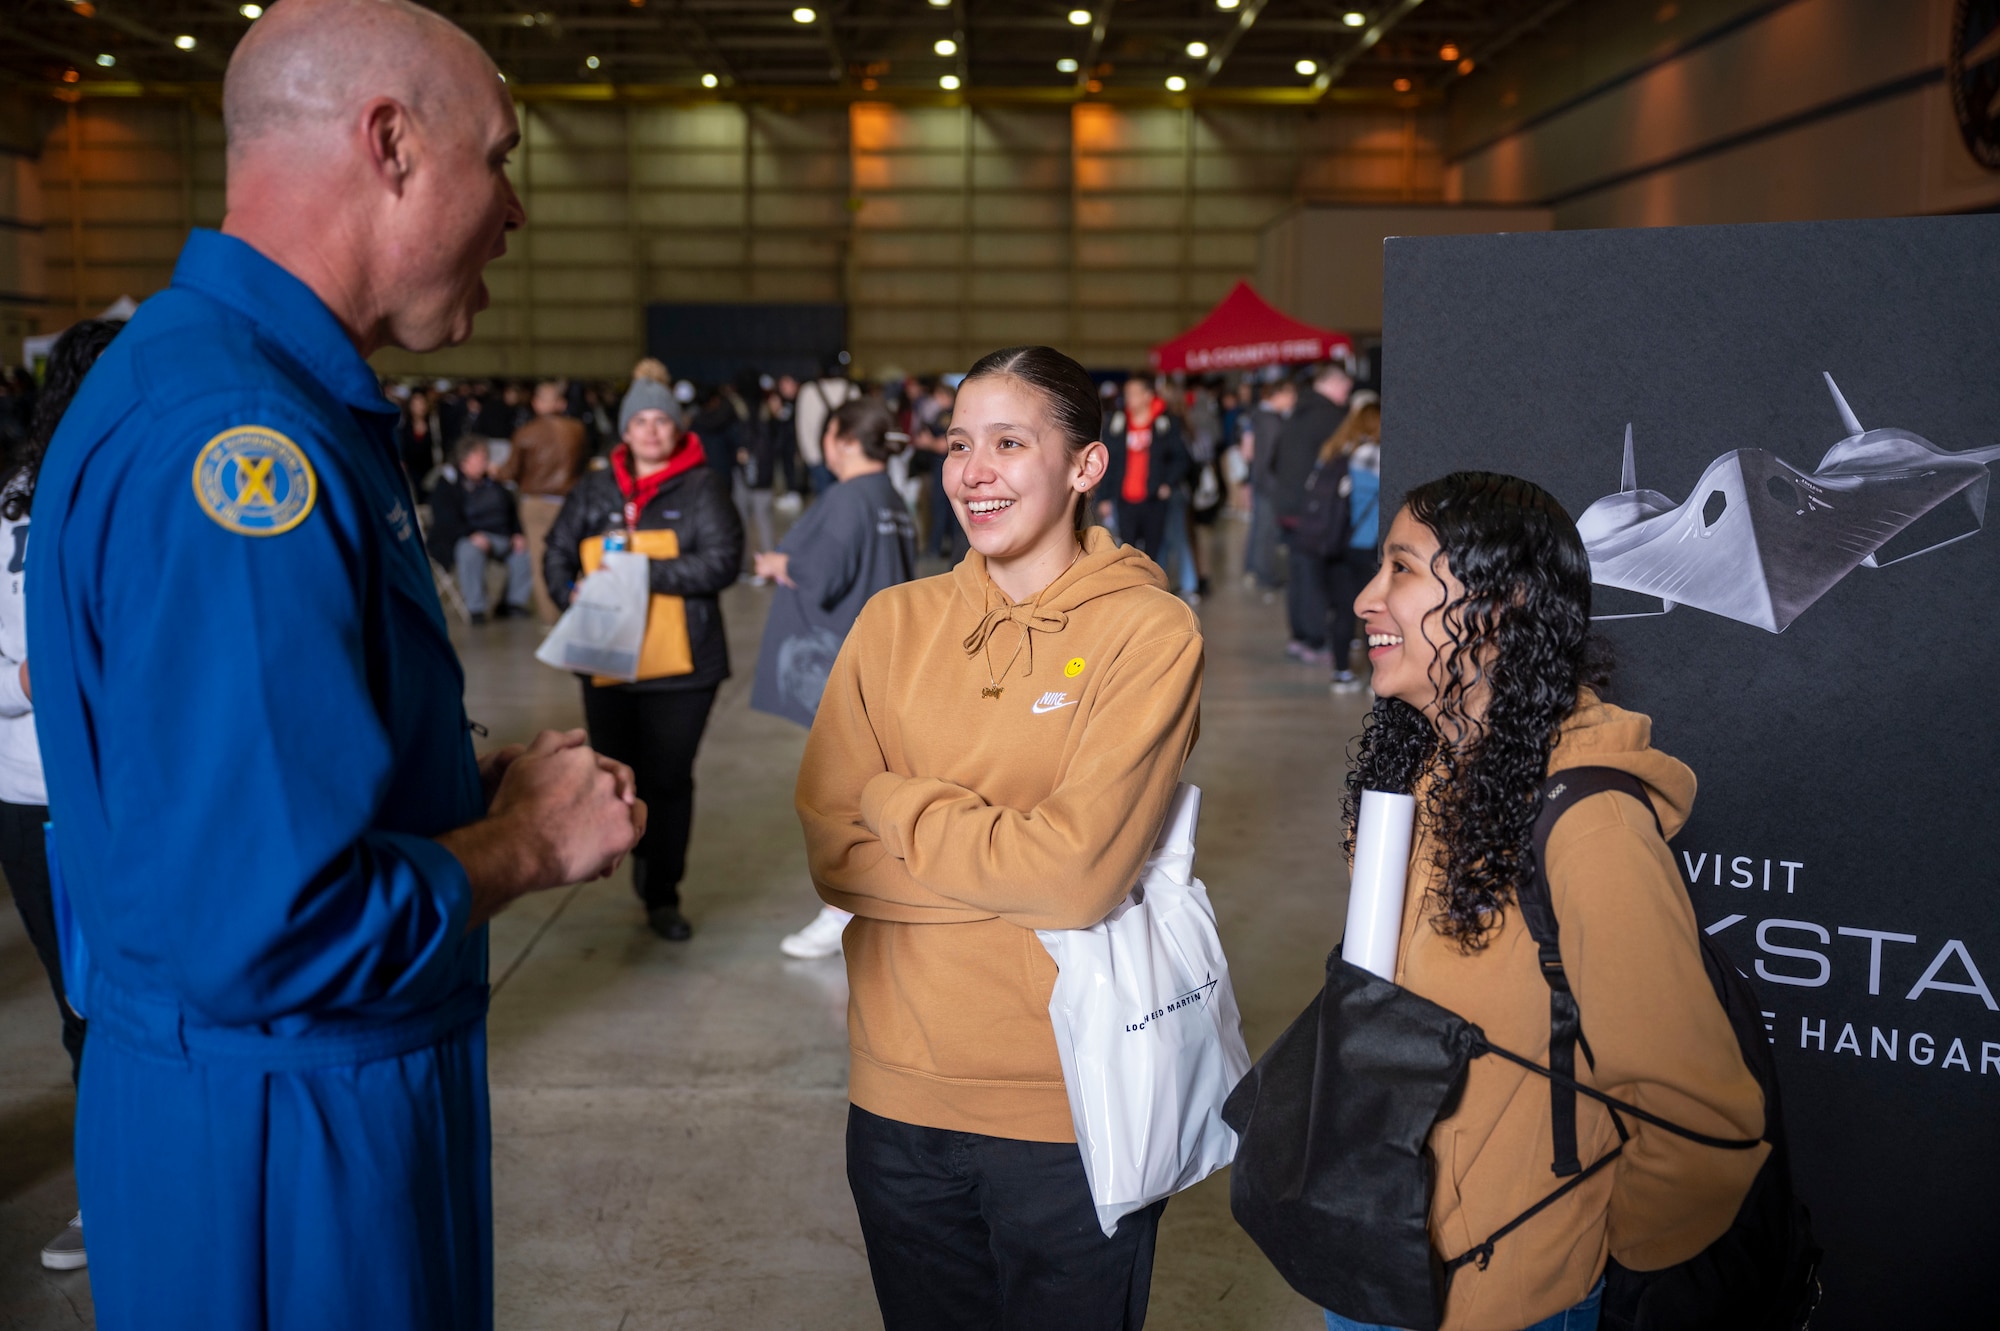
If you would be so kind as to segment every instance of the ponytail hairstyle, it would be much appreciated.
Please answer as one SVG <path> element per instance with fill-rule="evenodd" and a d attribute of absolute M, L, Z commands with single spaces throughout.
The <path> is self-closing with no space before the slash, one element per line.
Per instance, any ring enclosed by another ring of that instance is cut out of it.
<path fill-rule="evenodd" d="M 1014 378 L 1038 392 L 1073 458 L 1101 439 L 1103 415 L 1095 382 L 1078 362 L 1049 346 L 1016 346 L 991 352 L 977 361 L 958 386 L 961 391 L 966 384 L 985 377 L 1006 376 Z M 1088 525 L 1088 494 L 1077 495 L 1072 513 L 1075 531 L 1082 532 Z"/>
<path fill-rule="evenodd" d="M 0 499 L 0 515 L 14 522 L 29 514 L 39 471 L 49 445 L 61 421 L 90 369 L 125 324 L 123 320 L 87 319 L 71 326 L 58 339 L 47 363 L 43 385 L 36 400 L 28 434 L 7 451 L 4 463 L 0 463 L 0 476 L 4 477 L 4 499 Z"/>
<path fill-rule="evenodd" d="M 870 460 L 883 463 L 901 451 L 908 442 L 908 436 L 896 430 L 894 417 L 881 400 L 871 397 L 850 398 L 834 411 L 831 421 L 836 436 L 857 443 Z"/>
<path fill-rule="evenodd" d="M 1541 787 L 1560 728 L 1577 706 L 1579 689 L 1607 682 L 1610 656 L 1590 632 L 1591 574 L 1588 556 L 1571 517 L 1547 491 L 1519 477 L 1470 471 L 1453 473 L 1409 491 L 1403 507 L 1437 537 L 1440 562 L 1465 589 L 1444 607 L 1437 722 L 1403 700 L 1378 699 L 1358 743 L 1346 782 L 1344 845 L 1351 857 L 1362 790 L 1409 792 L 1429 774 L 1421 815 L 1433 837 L 1438 886 L 1431 888 L 1432 927 L 1467 953 L 1480 951 L 1503 920 L 1505 908 L 1534 872 L 1532 838 Z M 1487 695 L 1483 717 L 1469 715 L 1467 699 L 1483 685 Z"/>

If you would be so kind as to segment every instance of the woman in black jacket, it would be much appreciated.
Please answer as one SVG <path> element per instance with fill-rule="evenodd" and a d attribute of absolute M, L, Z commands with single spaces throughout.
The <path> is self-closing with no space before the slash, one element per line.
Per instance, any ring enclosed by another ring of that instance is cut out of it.
<path fill-rule="evenodd" d="M 1098 490 L 1100 518 L 1117 517 L 1119 538 L 1157 562 L 1161 560 L 1173 490 L 1188 477 L 1193 464 L 1180 424 L 1143 374 L 1133 374 L 1124 385 L 1124 409 L 1113 415 L 1103 434 L 1110 458 Z"/>
<path fill-rule="evenodd" d="M 649 813 L 647 832 L 634 852 L 634 884 L 656 934 L 680 942 L 693 933 L 678 900 L 693 812 L 693 763 L 717 687 L 731 672 L 718 594 L 738 578 L 743 552 L 744 532 L 730 494 L 728 475 L 709 466 L 700 436 L 681 432 L 678 405 L 664 385 L 638 379 L 619 410 L 622 443 L 613 449 L 610 467 L 587 472 L 568 495 L 548 537 L 544 566 L 546 584 L 557 605 L 566 608 L 582 570 L 582 543 L 614 531 L 672 530 L 680 545 L 678 558 L 650 560 L 651 593 L 684 598 L 692 662 L 692 672 L 618 685 L 582 680 L 586 725 L 597 751 L 631 766 Z"/>

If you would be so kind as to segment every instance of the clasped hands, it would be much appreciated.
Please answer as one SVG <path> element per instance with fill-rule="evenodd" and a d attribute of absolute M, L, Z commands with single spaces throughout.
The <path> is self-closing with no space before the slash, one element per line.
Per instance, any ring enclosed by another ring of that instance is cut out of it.
<path fill-rule="evenodd" d="M 645 833 L 647 811 L 630 768 L 590 749 L 586 732 L 542 730 L 529 745 L 511 745 L 481 758 L 479 768 L 488 803 L 487 818 L 438 838 L 463 863 L 473 890 L 472 925 L 482 923 L 517 897 L 536 890 L 606 877 L 615 871 Z"/>

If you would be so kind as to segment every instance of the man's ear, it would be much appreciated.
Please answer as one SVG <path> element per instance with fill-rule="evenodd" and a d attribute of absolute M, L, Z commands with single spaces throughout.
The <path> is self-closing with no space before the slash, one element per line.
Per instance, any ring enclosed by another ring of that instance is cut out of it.
<path fill-rule="evenodd" d="M 361 121 L 367 158 L 377 175 L 392 192 L 401 195 L 413 170 L 412 122 L 408 109 L 393 98 L 377 98 L 366 104 L 361 113 Z"/>

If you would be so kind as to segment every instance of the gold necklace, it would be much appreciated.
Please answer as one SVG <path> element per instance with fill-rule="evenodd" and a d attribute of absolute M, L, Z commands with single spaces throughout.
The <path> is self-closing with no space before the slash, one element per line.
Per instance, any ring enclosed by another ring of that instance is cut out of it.
<path fill-rule="evenodd" d="M 1004 690 L 993 673 L 990 653 L 986 653 L 986 662 L 988 666 L 989 685 L 981 691 L 982 699 L 999 700 Z M 1072 569 L 1085 549 L 1080 540 L 1071 561 L 1055 579 L 1050 580 L 1029 604 L 1038 604 L 1041 594 Z M 1010 658 L 1007 666 L 1001 673 L 1003 677 L 1021 650 L 1018 642 L 1015 653 Z M 1024 642 L 1030 631 L 1024 624 L 1022 630 Z"/>

